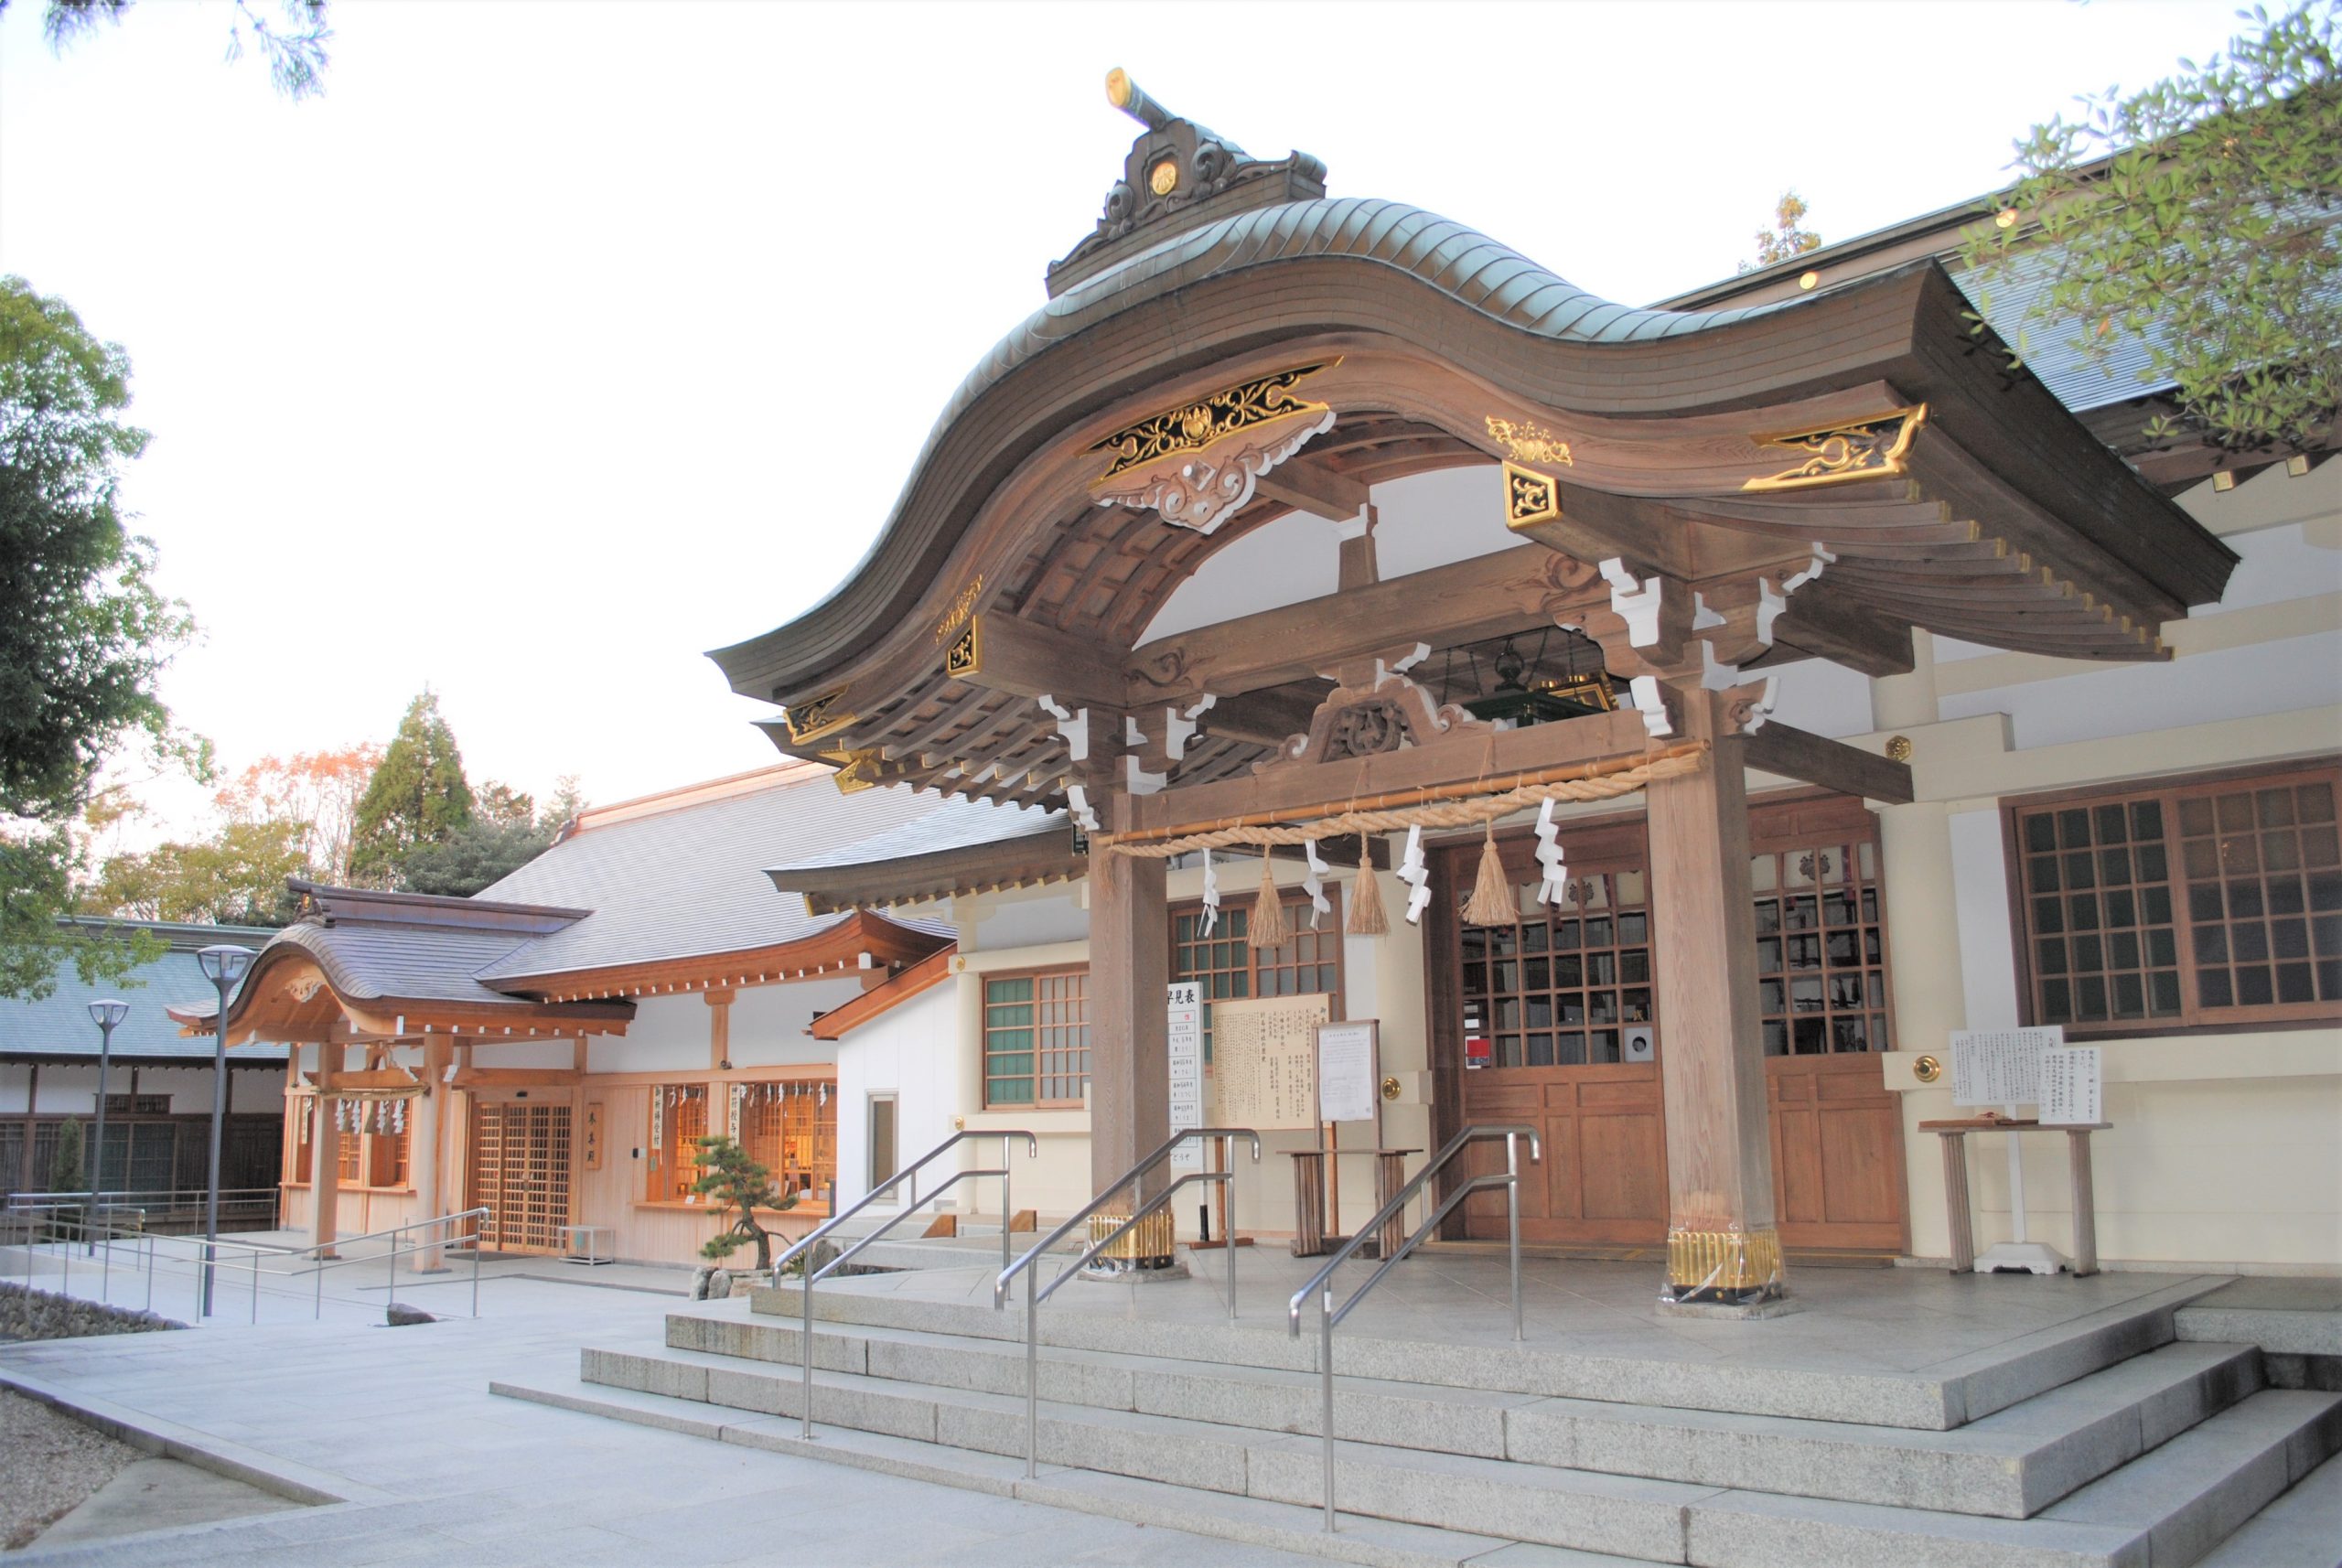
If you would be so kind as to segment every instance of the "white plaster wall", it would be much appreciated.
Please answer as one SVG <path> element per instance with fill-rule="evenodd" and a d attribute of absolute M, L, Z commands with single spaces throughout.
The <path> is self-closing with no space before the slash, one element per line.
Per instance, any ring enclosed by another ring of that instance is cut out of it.
<path fill-rule="evenodd" d="M 1139 640 L 1145 641 L 1331 593 L 1338 584 L 1337 525 L 1305 513 L 1289 513 L 1220 548 L 1171 596 Z M 1503 523 L 1500 469 L 1486 464 L 1421 474 L 1375 486 L 1370 492 L 1379 520 L 1376 529 L 1378 568 L 1385 580 L 1520 545 Z"/>
<path fill-rule="evenodd" d="M 897 1152 L 898 1164 L 908 1164 L 951 1134 L 953 1115 L 961 1113 L 951 1059 L 958 1050 L 959 980 L 945 981 L 849 1033 L 838 1045 L 838 1179 L 841 1206 L 862 1198 L 869 1189 L 869 1120 L 872 1097 L 892 1093 L 897 1100 Z M 953 1188 L 963 1213 L 978 1200 L 988 1212 L 998 1206 L 993 1190 L 970 1191 Z"/>
<path fill-rule="evenodd" d="M 705 1071 L 709 1066 L 710 1011 L 701 994 L 638 998 L 636 1015 L 624 1036 L 596 1036 L 587 1037 L 587 1070 L 592 1073 L 631 1071 Z"/>
<path fill-rule="evenodd" d="M 833 1008 L 862 994 L 864 987 L 857 978 L 839 978 L 740 989 L 731 1005 L 728 1036 L 730 1059 L 739 1068 L 824 1063 L 836 1060 L 836 1044 L 813 1038 L 808 1031 L 815 1015 Z"/>
<path fill-rule="evenodd" d="M 1088 912 L 1078 885 L 1065 885 L 1044 889 L 954 899 L 952 912 L 960 929 L 962 950 L 968 952 L 1021 948 L 1072 940 L 1087 940 Z"/>
<path fill-rule="evenodd" d="M 42 1064 L 38 1072 L 37 1115 L 87 1116 L 94 1113 L 99 1076 L 96 1064 Z M 136 1068 L 136 1092 L 143 1096 L 167 1094 L 171 1097 L 170 1112 L 176 1114 L 207 1114 L 212 1110 L 212 1073 L 209 1068 L 161 1068 L 141 1065 Z M 283 1064 L 230 1069 L 230 1112 L 236 1113 L 272 1113 L 282 1110 Z M 0 1113 L 21 1114 L 27 1110 L 30 1068 L 12 1063 L 0 1070 Z M 112 1069 L 106 1085 L 112 1094 L 130 1093 L 133 1086 L 131 1063 L 116 1062 Z"/>

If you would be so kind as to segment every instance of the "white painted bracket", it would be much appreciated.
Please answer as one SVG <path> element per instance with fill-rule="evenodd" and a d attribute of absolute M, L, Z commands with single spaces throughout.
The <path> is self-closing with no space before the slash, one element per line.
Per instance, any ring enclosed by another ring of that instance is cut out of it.
<path fill-rule="evenodd" d="M 1692 624 L 1692 630 L 1705 630 L 1728 624 L 1727 619 L 1722 613 L 1714 610 L 1707 606 L 1703 594 L 1694 590 L 1694 614 Z"/>
<path fill-rule="evenodd" d="M 1648 735 L 1655 739 L 1673 734 L 1672 724 L 1667 714 L 1660 683 L 1654 676 L 1637 676 L 1629 682 L 1631 698 L 1644 722 Z"/>
<path fill-rule="evenodd" d="M 1660 608 L 1664 584 L 1659 575 L 1638 581 L 1618 556 L 1599 563 L 1600 574 L 1612 584 L 1611 608 L 1628 623 L 1630 647 L 1648 647 L 1659 641 Z"/>

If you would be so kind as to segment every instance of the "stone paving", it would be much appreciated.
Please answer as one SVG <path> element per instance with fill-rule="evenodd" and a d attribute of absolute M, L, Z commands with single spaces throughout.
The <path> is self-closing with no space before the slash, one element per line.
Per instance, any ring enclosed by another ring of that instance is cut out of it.
<path fill-rule="evenodd" d="M 599 1335 L 656 1336 L 673 1295 L 537 1278 L 543 1263 L 500 1266 L 482 1287 L 482 1317 L 385 1329 L 353 1307 L 312 1323 L 286 1310 L 252 1327 L 231 1319 L 202 1331 L 0 1346 L 0 1373 L 99 1413 L 349 1501 L 253 1519 L 10 1555 L 10 1563 L 124 1565 L 235 1562 L 239 1568 L 311 1568 L 383 1563 L 643 1567 L 647 1564 L 1019 1564 L 1069 1563 L 1297 1565 L 1310 1559 L 680 1435 L 489 1396 L 491 1377 L 575 1375 L 579 1345 Z M 0 1271 L 21 1278 L 22 1259 L 0 1255 Z"/>

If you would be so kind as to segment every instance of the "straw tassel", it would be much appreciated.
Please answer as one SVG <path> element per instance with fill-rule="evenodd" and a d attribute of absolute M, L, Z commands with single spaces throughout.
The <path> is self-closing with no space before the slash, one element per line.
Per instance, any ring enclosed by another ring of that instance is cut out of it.
<path fill-rule="evenodd" d="M 1494 842 L 1492 822 L 1485 830 L 1484 845 L 1474 889 L 1462 912 L 1468 924 L 1479 926 L 1510 925 L 1518 919 L 1517 909 Z"/>
<path fill-rule="evenodd" d="M 1262 859 L 1262 870 L 1259 898 L 1249 925 L 1248 942 L 1253 950 L 1272 950 L 1282 946 L 1291 939 L 1291 932 L 1284 917 L 1281 898 L 1273 876 L 1273 864 L 1271 855 L 1264 852 Z"/>
<path fill-rule="evenodd" d="M 1380 936 L 1387 934 L 1388 923 L 1371 856 L 1370 837 L 1362 832 L 1359 836 L 1359 873 L 1353 886 L 1353 894 L 1345 926 L 1348 934 Z"/>

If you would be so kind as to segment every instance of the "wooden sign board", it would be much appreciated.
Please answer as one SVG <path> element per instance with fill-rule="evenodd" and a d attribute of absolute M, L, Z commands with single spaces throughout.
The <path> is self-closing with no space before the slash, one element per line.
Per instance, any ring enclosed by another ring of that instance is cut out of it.
<path fill-rule="evenodd" d="M 1317 1092 L 1320 1121 L 1329 1122 L 1376 1121 L 1379 1109 L 1379 1021 L 1370 1019 L 1322 1024 L 1316 1029 Z"/>
<path fill-rule="evenodd" d="M 1316 1050 L 1316 1029 L 1331 1019 L 1331 995 L 1323 993 L 1283 997 L 1220 1000 L 1213 1004 L 1213 1120 L 1218 1125 L 1269 1130 L 1314 1129 L 1318 1126 Z"/>

